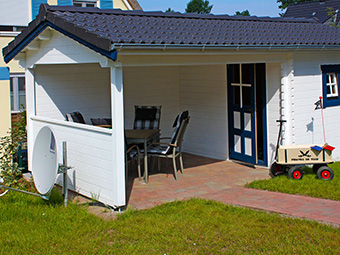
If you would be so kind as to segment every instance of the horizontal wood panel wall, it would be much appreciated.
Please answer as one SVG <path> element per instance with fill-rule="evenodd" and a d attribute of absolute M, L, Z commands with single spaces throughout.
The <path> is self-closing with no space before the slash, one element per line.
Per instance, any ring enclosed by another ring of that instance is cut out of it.
<path fill-rule="evenodd" d="M 172 121 L 179 112 L 185 110 L 189 110 L 191 118 L 185 137 L 183 146 L 185 151 L 194 154 L 225 160 L 228 158 L 228 114 L 226 78 L 226 65 L 214 65 L 196 66 L 162 67 L 124 67 L 124 74 L 125 124 L 127 128 L 133 128 L 134 112 L 134 105 L 162 105 L 162 112 L 161 123 L 162 135 L 169 136 L 172 132 Z M 268 143 L 269 161 L 274 154 L 276 143 L 278 129 L 275 120 L 279 118 L 280 108 L 280 101 L 281 67 L 281 63 L 267 63 L 267 70 L 268 136 Z"/>
<path fill-rule="evenodd" d="M 323 130 L 322 125 L 321 110 L 314 110 L 315 106 L 314 104 L 322 94 L 322 79 L 320 66 L 330 64 L 340 64 L 340 54 L 334 52 L 330 53 L 324 52 L 318 52 L 313 54 L 303 53 L 294 53 L 294 79 L 293 84 L 294 88 L 293 92 L 294 100 L 294 119 L 293 128 L 295 135 L 295 144 L 323 144 Z M 332 107 L 327 107 L 324 111 L 326 138 L 327 142 L 336 148 L 333 152 L 333 159 L 340 160 L 340 132 L 338 131 L 340 126 L 340 106 L 334 106 Z M 313 131 L 307 129 L 307 125 L 313 125 Z"/>
<path fill-rule="evenodd" d="M 184 66 L 179 69 L 180 97 L 180 105 L 182 110 L 189 110 L 191 117 L 185 137 L 184 149 L 189 152 L 198 155 L 206 156 L 219 159 L 227 159 L 228 155 L 228 137 L 227 100 L 226 65 L 208 65 L 206 66 Z"/>
<path fill-rule="evenodd" d="M 71 127 L 39 121 L 33 121 L 33 126 L 34 138 L 41 128 L 46 125 L 52 128 L 57 140 L 58 152 L 58 159 L 59 163 L 62 163 L 62 141 L 67 141 L 67 147 L 68 165 L 72 167 L 68 172 L 68 183 L 70 188 L 88 197 L 94 197 L 100 201 L 112 205 L 116 205 L 116 196 L 115 188 L 113 185 L 113 177 L 116 171 L 111 167 L 113 166 L 112 157 L 112 134 L 103 133 L 89 130 L 82 129 L 76 126 L 75 127 Z M 58 182 L 62 184 L 62 177 L 61 174 L 58 178 Z"/>
<path fill-rule="evenodd" d="M 109 70 L 101 68 L 98 64 L 80 64 L 72 65 L 40 65 L 35 68 L 36 90 L 36 96 L 37 116 L 45 117 L 60 120 L 65 119 L 66 114 L 74 111 L 78 111 L 82 113 L 85 119 L 86 123 L 91 124 L 90 118 L 107 117 L 111 117 L 110 90 L 110 78 Z"/>
<path fill-rule="evenodd" d="M 172 125 L 176 116 L 179 114 L 180 109 L 179 92 L 178 71 L 179 67 L 126 67 L 123 69 L 124 89 L 125 126 L 126 129 L 132 129 L 134 120 L 134 105 L 147 105 L 162 106 L 160 128 L 161 128 L 162 136 L 171 136 L 172 132 Z"/>
<path fill-rule="evenodd" d="M 268 161 L 269 165 L 274 161 L 276 148 L 277 138 L 278 136 L 279 126 L 276 120 L 280 119 L 280 109 L 281 111 L 280 102 L 280 98 L 281 92 L 280 94 L 281 78 L 281 63 L 269 63 L 266 65 L 267 95 L 267 124 L 268 146 Z"/>

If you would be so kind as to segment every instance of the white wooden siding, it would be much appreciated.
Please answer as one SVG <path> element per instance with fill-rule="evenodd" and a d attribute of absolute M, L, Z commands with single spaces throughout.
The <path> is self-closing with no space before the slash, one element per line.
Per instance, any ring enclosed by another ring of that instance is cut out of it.
<path fill-rule="evenodd" d="M 269 166 L 273 160 L 274 160 L 277 140 L 279 126 L 276 120 L 280 118 L 280 109 L 281 111 L 280 102 L 280 97 L 281 75 L 281 64 L 277 63 L 270 63 L 266 65 L 266 74 L 267 80 L 266 84 L 267 90 L 267 121 L 268 155 L 268 160 Z"/>
<path fill-rule="evenodd" d="M 320 66 L 328 64 L 340 64 L 340 53 L 334 52 L 321 52 L 306 53 L 294 53 L 294 122 L 295 144 L 323 144 L 323 132 L 322 125 L 321 110 L 314 111 L 315 106 L 314 104 L 322 94 L 322 79 Z M 340 125 L 340 106 L 335 106 L 333 107 L 327 107 L 324 111 L 326 134 L 326 139 L 329 144 L 337 148 L 333 151 L 333 159 L 340 160 L 340 132 L 338 132 Z M 313 130 L 306 128 L 309 127 L 313 126 Z"/>
<path fill-rule="evenodd" d="M 86 123 L 91 124 L 90 118 L 107 117 L 111 117 L 110 88 L 110 74 L 109 69 L 102 68 L 97 64 L 82 64 L 72 65 L 38 65 L 35 70 L 36 92 L 36 115 L 38 116 L 61 120 L 65 119 L 66 114 L 74 111 L 78 111 L 82 113 L 85 119 Z"/>
<path fill-rule="evenodd" d="M 134 113 L 134 105 L 147 105 L 162 106 L 160 128 L 161 128 L 162 136 L 170 136 L 172 133 L 172 125 L 175 118 L 180 112 L 179 95 L 178 67 L 127 67 L 123 69 L 124 89 L 125 127 L 127 129 L 133 129 Z"/>
<path fill-rule="evenodd" d="M 67 140 L 67 151 L 68 165 L 72 167 L 68 172 L 68 180 L 69 188 L 89 197 L 94 196 L 102 202 L 112 205 L 121 206 L 125 204 L 117 204 L 117 192 L 114 183 L 114 177 L 117 173 L 113 166 L 112 153 L 112 131 L 96 127 L 87 126 L 80 124 L 61 121 L 51 120 L 39 117 L 33 117 L 33 132 L 35 137 L 39 131 L 44 126 L 49 126 L 55 134 L 57 140 L 58 152 L 58 161 L 62 164 L 62 142 Z M 60 175 L 57 182 L 61 183 L 61 177 Z"/>
<path fill-rule="evenodd" d="M 226 160 L 228 157 L 228 146 L 227 95 L 226 70 L 226 65 L 210 65 L 208 66 L 188 66 L 180 67 L 179 72 L 180 96 L 180 104 L 181 110 L 189 110 L 191 117 L 185 137 L 184 146 L 185 151 L 198 155 L 206 156 L 214 158 Z"/>
<path fill-rule="evenodd" d="M 108 62 L 107 58 L 94 51 L 72 39 L 58 32 L 53 30 L 45 29 L 43 33 L 47 34 L 52 37 L 48 40 L 39 40 L 37 39 L 29 44 L 40 47 L 36 50 L 29 50 L 26 47 L 26 56 L 22 62 L 25 62 L 25 67 L 34 67 L 34 65 L 43 64 L 65 64 L 94 63 L 99 63 L 103 66 Z M 20 59 L 20 56 L 17 57 Z"/>
<path fill-rule="evenodd" d="M 126 67 L 124 70 L 125 128 L 133 128 L 134 110 L 134 105 L 162 105 L 161 129 L 163 135 L 168 136 L 171 134 L 172 130 L 171 126 L 175 117 L 180 111 L 189 110 L 191 118 L 184 140 L 184 151 L 195 154 L 224 160 L 228 159 L 228 111 L 227 94 L 226 65 L 217 65 L 199 66 L 162 67 Z M 268 158 L 269 162 L 274 157 L 278 128 L 276 121 L 280 115 L 280 99 L 281 67 L 281 63 L 268 63 L 267 69 L 268 137 Z"/>

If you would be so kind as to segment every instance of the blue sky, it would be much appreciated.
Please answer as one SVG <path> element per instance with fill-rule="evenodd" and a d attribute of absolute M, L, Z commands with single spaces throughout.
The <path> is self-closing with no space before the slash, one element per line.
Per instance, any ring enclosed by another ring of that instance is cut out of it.
<path fill-rule="evenodd" d="M 273 16 L 271 17 L 279 16 L 280 10 L 275 0 L 208 0 L 213 6 L 212 13 L 217 14 L 225 14 L 234 15 L 236 11 L 250 10 L 249 11 L 251 15 L 260 16 Z M 191 0 L 137 0 L 145 11 L 164 11 L 170 7 L 176 11 L 185 12 L 186 4 Z"/>

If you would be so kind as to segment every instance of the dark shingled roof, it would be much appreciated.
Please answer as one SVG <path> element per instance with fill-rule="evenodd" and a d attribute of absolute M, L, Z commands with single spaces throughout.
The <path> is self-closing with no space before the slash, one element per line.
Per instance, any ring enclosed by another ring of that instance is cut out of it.
<path fill-rule="evenodd" d="M 190 14 L 134 11 L 123 11 L 118 9 L 78 8 L 71 6 L 50 6 L 44 3 L 40 8 L 39 14 L 22 33 L 17 36 L 7 47 L 3 49 L 3 54 L 7 62 L 17 54 L 47 26 L 51 27 L 95 50 L 107 56 L 118 47 L 195 47 L 200 46 L 221 48 L 234 47 L 244 47 L 251 48 L 255 47 L 300 48 L 317 48 L 340 47 L 340 29 L 334 28 L 320 24 L 314 20 L 285 18 L 251 17 L 204 14 L 206 15 Z"/>
<path fill-rule="evenodd" d="M 287 9 L 284 15 L 284 17 L 305 18 L 313 18 L 320 22 L 320 23 L 324 23 L 331 17 L 328 15 L 328 11 L 327 8 L 333 8 L 334 11 L 339 10 L 340 10 L 340 0 L 322 0 L 324 1 L 311 2 L 307 2 L 295 4 L 290 5 Z"/>

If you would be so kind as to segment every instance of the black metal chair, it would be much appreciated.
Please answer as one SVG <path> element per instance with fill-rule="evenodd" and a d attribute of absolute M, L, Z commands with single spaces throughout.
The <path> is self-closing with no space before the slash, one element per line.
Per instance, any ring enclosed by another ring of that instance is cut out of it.
<path fill-rule="evenodd" d="M 125 136 L 125 147 L 126 151 L 125 162 L 126 180 L 128 179 L 128 163 L 132 160 L 137 156 L 137 168 L 139 180 L 141 180 L 141 166 L 140 162 L 141 158 L 141 152 L 138 146 L 136 145 L 134 145 L 128 146 L 128 144 Z"/>
<path fill-rule="evenodd" d="M 177 173 L 176 158 L 178 157 L 180 161 L 180 170 L 183 175 L 183 168 L 182 148 L 182 144 L 185 132 L 190 119 L 188 111 L 184 111 L 179 115 L 177 117 L 174 124 L 174 129 L 172 137 L 160 138 L 160 140 L 167 139 L 170 141 L 168 143 L 164 142 L 156 142 L 149 145 L 147 152 L 149 157 L 166 158 L 171 158 L 173 162 L 174 177 L 177 181 Z M 158 159 L 158 167 L 160 167 L 160 163 Z"/>

